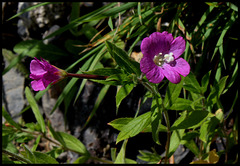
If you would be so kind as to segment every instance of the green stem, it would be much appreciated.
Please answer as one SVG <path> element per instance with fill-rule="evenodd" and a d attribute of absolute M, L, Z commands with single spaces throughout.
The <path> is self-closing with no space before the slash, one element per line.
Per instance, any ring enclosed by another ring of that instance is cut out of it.
<path fill-rule="evenodd" d="M 168 158 L 170 143 L 171 132 L 170 129 L 170 122 L 168 113 L 164 106 L 162 98 L 161 100 L 162 101 L 161 105 L 163 112 L 164 117 L 167 127 L 167 138 L 166 145 L 165 149 L 166 148 L 165 163 L 165 164 L 168 163 Z M 155 95 L 158 108 L 160 107 L 158 102 L 157 97 L 160 97 L 161 99 L 161 94 L 158 92 L 159 95 L 158 96 L 155 89 L 154 93 L 155 91 Z M 157 89 L 157 86 L 156 87 Z"/>
<path fill-rule="evenodd" d="M 167 135 L 166 150 L 165 163 L 168 163 L 168 158 L 170 143 L 171 132 L 170 129 L 170 123 L 168 113 L 165 109 L 163 112 L 164 116 L 167 126 Z"/>
<path fill-rule="evenodd" d="M 53 140 L 45 135 L 41 133 L 28 131 L 24 129 L 19 130 L 22 132 L 24 132 L 38 136 L 39 135 L 40 135 L 49 141 L 59 146 L 61 146 L 61 144 L 60 144 L 54 140 Z M 9 155 L 10 155 L 15 158 L 21 161 L 23 161 L 27 163 L 32 163 L 26 159 L 22 158 L 22 157 L 8 151 L 4 150 L 3 151 L 3 152 Z M 113 162 L 108 160 L 103 160 L 103 159 L 92 156 L 89 157 L 89 158 L 94 160 L 109 164 L 113 164 Z M 72 151 L 76 153 L 80 153 L 71 149 L 65 148 L 67 147 L 61 147 L 64 148 L 66 150 Z M 83 155 L 82 153 L 81 155 Z"/>
<path fill-rule="evenodd" d="M 170 143 L 171 132 L 170 129 L 170 122 L 167 110 L 165 110 L 163 102 L 163 100 L 160 101 L 162 101 L 161 105 L 163 112 L 164 118 L 166 122 L 167 128 L 167 135 L 166 150 L 165 163 L 168 163 L 168 158 Z M 138 79 L 139 82 L 151 92 L 156 99 L 157 104 L 158 108 L 160 107 L 158 101 L 158 99 L 156 98 L 160 97 L 161 99 L 161 94 L 156 90 L 149 84 L 147 82 L 143 82 L 142 79 Z"/>
<path fill-rule="evenodd" d="M 29 160 L 22 157 L 16 154 L 11 152 L 4 149 L 2 149 L 2 153 L 6 154 L 19 161 L 26 162 L 24 163 L 31 164 L 31 160 L 30 162 Z"/>
<path fill-rule="evenodd" d="M 92 156 L 90 156 L 90 160 L 91 159 L 102 162 L 108 164 L 114 164 L 114 162 L 107 160 L 103 160 L 103 159 Z"/>

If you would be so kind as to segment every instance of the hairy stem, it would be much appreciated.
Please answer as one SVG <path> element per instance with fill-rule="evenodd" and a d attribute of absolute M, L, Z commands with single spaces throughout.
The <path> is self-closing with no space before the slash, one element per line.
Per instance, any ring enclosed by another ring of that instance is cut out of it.
<path fill-rule="evenodd" d="M 167 135 L 166 150 L 165 163 L 168 163 L 168 158 L 170 143 L 171 132 L 170 129 L 170 122 L 167 110 L 165 110 L 163 102 L 163 100 L 160 101 L 162 101 L 161 105 L 163 112 L 164 118 L 167 125 Z M 143 82 L 142 79 L 138 79 L 138 81 L 152 93 L 156 98 L 157 103 L 158 107 L 160 107 L 157 99 L 159 96 L 161 99 L 161 94 L 154 88 L 149 84 L 147 82 Z M 157 86 L 156 87 L 157 89 Z"/>
<path fill-rule="evenodd" d="M 108 164 L 114 164 L 112 161 L 108 160 L 103 160 L 103 159 L 91 156 L 90 155 L 90 159 L 91 159 L 101 162 Z"/>
<path fill-rule="evenodd" d="M 26 162 L 24 163 L 31 164 L 31 160 L 30 162 L 27 158 L 26 160 L 25 158 L 20 156 L 16 154 L 11 152 L 4 149 L 2 149 L 2 153 L 3 153 L 10 156 L 15 159 L 19 161 Z"/>
<path fill-rule="evenodd" d="M 86 74 L 81 74 L 67 73 L 67 77 L 73 77 L 85 79 L 94 79 L 101 80 L 105 80 L 109 77 L 107 76 L 94 75 Z"/>
<path fill-rule="evenodd" d="M 168 158 L 170 143 L 171 132 L 170 129 L 170 123 L 168 113 L 165 109 L 163 113 L 167 126 L 167 137 L 166 148 L 165 163 L 168 163 Z"/>

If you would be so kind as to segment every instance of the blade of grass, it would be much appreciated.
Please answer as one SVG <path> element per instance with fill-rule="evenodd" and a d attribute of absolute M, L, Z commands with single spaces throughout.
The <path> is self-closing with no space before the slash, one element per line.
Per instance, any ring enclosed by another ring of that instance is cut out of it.
<path fill-rule="evenodd" d="M 13 16 L 6 21 L 8 21 L 21 15 L 22 14 L 32 10 L 41 6 L 47 5 L 50 4 L 63 3 L 61 2 L 44 2 L 33 6 L 27 7 L 29 8 L 24 9 L 20 12 Z"/>
<path fill-rule="evenodd" d="M 100 60 L 102 56 L 103 56 L 106 51 L 106 49 L 104 46 L 102 49 L 96 56 L 92 61 L 90 64 L 91 64 L 88 70 L 90 71 L 93 70 L 96 65 Z M 83 80 L 77 94 L 75 98 L 74 103 L 76 102 L 83 89 L 83 87 L 84 87 L 87 80 L 88 79 L 83 79 Z"/>
<path fill-rule="evenodd" d="M 105 85 L 101 90 L 95 102 L 95 104 L 92 111 L 83 127 L 84 128 L 86 127 L 92 118 L 95 114 L 100 105 L 106 94 L 110 86 L 111 85 Z"/>

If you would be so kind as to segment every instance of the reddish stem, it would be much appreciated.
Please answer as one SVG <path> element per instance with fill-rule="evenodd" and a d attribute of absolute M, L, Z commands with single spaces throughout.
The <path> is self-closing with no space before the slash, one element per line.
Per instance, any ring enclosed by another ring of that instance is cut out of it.
<path fill-rule="evenodd" d="M 94 79 L 101 80 L 105 80 L 109 77 L 107 76 L 93 75 L 85 74 L 81 74 L 67 73 L 67 77 L 75 77 L 85 79 Z"/>

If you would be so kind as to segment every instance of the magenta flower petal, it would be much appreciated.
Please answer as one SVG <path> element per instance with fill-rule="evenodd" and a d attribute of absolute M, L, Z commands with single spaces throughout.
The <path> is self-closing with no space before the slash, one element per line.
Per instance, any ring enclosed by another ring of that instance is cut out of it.
<path fill-rule="evenodd" d="M 171 52 L 172 52 L 176 59 L 185 51 L 185 46 L 186 48 L 185 43 L 185 39 L 184 41 L 183 37 L 180 36 L 176 38 L 172 41 L 170 50 L 168 51 Z"/>
<path fill-rule="evenodd" d="M 147 79 L 151 82 L 154 83 L 159 83 L 163 80 L 164 76 L 162 72 L 160 71 L 163 70 L 159 67 L 156 66 L 146 74 Z"/>
<path fill-rule="evenodd" d="M 46 73 L 47 71 L 44 70 L 44 67 L 42 63 L 40 63 L 36 60 L 32 60 L 30 64 L 30 72 L 35 75 L 41 75 Z"/>
<path fill-rule="evenodd" d="M 153 68 L 154 65 L 155 67 L 155 65 L 151 58 L 143 57 L 140 62 L 140 68 L 143 73 L 145 73 L 145 74 Z"/>
<path fill-rule="evenodd" d="M 31 82 L 31 85 L 34 91 L 40 91 L 46 89 L 46 88 L 41 79 L 39 80 L 35 80 Z"/>
<path fill-rule="evenodd" d="M 176 71 L 172 70 L 171 66 L 167 64 L 166 63 L 162 69 L 162 71 L 165 77 L 171 82 L 175 84 L 179 83 L 181 81 L 181 77 L 180 76 Z"/>
<path fill-rule="evenodd" d="M 62 78 L 66 75 L 66 72 L 53 66 L 43 59 L 40 59 L 43 61 L 41 61 L 36 58 L 34 59 L 36 60 L 32 60 L 30 64 L 30 73 L 31 71 L 30 78 L 34 80 L 31 83 L 32 87 L 34 91 L 44 90 L 47 86 L 53 82 L 56 82 Z"/>
<path fill-rule="evenodd" d="M 165 76 L 171 82 L 176 84 L 180 82 L 181 80 L 181 76 L 179 75 L 183 75 L 184 77 L 188 75 L 190 71 L 190 67 L 188 63 L 182 58 L 180 58 L 180 55 L 184 52 L 185 48 L 185 41 L 182 37 L 178 37 L 174 39 L 173 38 L 172 34 L 169 33 L 165 31 L 161 33 L 155 32 L 148 37 L 144 38 L 141 44 L 141 50 L 143 54 L 143 57 L 140 62 L 140 67 L 141 71 L 145 74 L 148 80 L 153 83 L 160 83 L 163 79 Z"/>
<path fill-rule="evenodd" d="M 176 62 L 175 66 L 172 67 L 174 70 L 185 77 L 189 74 L 190 70 L 190 66 L 187 61 L 182 58 L 178 58 L 177 60 L 176 58 Z"/>
<path fill-rule="evenodd" d="M 150 57 L 148 58 L 153 58 L 154 56 L 160 52 L 164 52 L 162 53 L 168 52 L 169 48 L 170 50 L 170 46 L 172 39 L 173 39 L 171 33 L 170 35 L 166 33 L 163 34 L 158 32 L 156 32 L 147 37 L 144 39 L 143 40 L 141 44 L 141 48 L 143 55 Z"/>
<path fill-rule="evenodd" d="M 42 78 L 43 76 L 44 75 L 40 75 L 30 74 L 30 78 L 36 80 L 38 80 Z"/>

